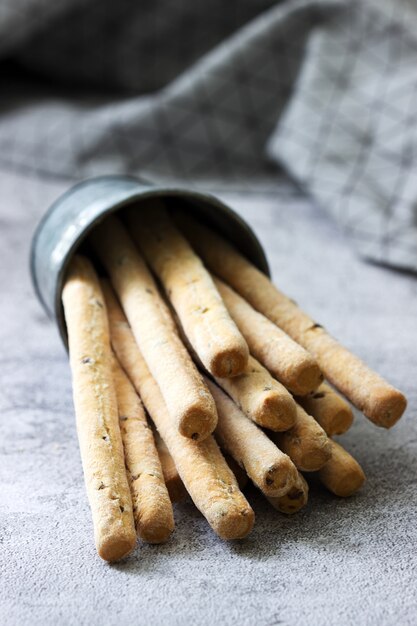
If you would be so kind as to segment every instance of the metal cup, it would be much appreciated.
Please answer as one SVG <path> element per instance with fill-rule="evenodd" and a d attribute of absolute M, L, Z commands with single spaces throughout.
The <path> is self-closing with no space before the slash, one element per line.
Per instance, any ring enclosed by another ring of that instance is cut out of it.
<path fill-rule="evenodd" d="M 86 180 L 72 187 L 53 203 L 37 227 L 32 241 L 30 266 L 32 281 L 39 299 L 50 318 L 55 319 L 63 341 L 67 346 L 67 334 L 61 298 L 66 269 L 74 253 L 80 248 L 90 232 L 105 216 L 128 206 L 138 208 L 151 198 L 158 198 L 168 201 L 171 206 L 178 206 L 193 213 L 199 219 L 219 232 L 229 240 L 260 270 L 269 275 L 269 267 L 263 250 L 257 238 L 245 221 L 230 208 L 212 195 L 175 187 L 163 187 L 128 176 L 104 176 Z"/>

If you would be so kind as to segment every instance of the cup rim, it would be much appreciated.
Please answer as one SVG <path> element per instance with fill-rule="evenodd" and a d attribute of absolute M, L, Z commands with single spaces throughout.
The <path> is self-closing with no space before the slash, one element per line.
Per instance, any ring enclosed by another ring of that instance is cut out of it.
<path fill-rule="evenodd" d="M 107 216 L 137 202 L 145 201 L 153 197 L 182 198 L 189 201 L 189 207 L 195 200 L 196 213 L 199 201 L 201 209 L 204 205 L 220 208 L 219 214 L 229 217 L 231 223 L 239 224 L 241 231 L 247 234 L 247 242 L 251 243 L 256 257 L 251 259 L 258 268 L 270 277 L 270 272 L 268 262 L 262 246 L 253 230 L 237 212 L 211 193 L 177 186 L 159 185 L 141 178 L 129 175 L 103 175 L 82 180 L 73 185 L 57 198 L 50 206 L 40 220 L 33 235 L 30 253 L 30 271 L 33 285 L 38 299 L 50 318 L 55 320 L 65 345 L 67 345 L 67 337 L 61 299 L 62 288 L 66 270 L 73 255 L 97 224 Z M 50 298 L 46 299 L 41 289 L 36 260 L 39 238 L 51 216 L 66 199 L 84 187 L 105 181 L 109 183 L 113 180 L 119 182 L 125 181 L 142 185 L 142 188 L 126 190 L 126 196 L 105 206 L 103 210 L 92 218 L 81 231 L 74 236 L 56 273 L 56 277 Z"/>

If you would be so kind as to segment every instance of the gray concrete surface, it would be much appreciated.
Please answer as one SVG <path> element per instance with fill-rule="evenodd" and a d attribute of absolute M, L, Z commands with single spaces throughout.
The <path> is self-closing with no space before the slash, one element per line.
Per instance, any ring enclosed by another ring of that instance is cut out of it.
<path fill-rule="evenodd" d="M 248 540 L 228 545 L 215 537 L 190 501 L 175 507 L 176 531 L 170 543 L 161 547 L 141 545 L 125 563 L 109 566 L 96 557 L 76 438 L 67 358 L 54 326 L 46 319 L 32 291 L 28 271 L 28 246 L 34 226 L 47 205 L 65 188 L 67 184 L 2 173 L 1 177 L 0 316 L 0 407 L 2 422 L 0 449 L 0 573 L 0 622 L 9 625 L 106 625 L 149 624 L 164 625 L 213 624 L 266 625 L 409 625 L 417 623 L 416 578 L 416 508 L 417 296 L 417 277 L 365 264 L 358 259 L 336 227 L 313 206 L 285 190 L 265 196 L 222 193 L 253 226 L 266 247 L 276 281 L 342 341 L 409 395 L 409 409 L 401 422 L 390 433 L 376 428 L 360 416 L 343 440 L 365 468 L 369 480 L 360 495 L 349 500 L 339 500 L 313 486 L 308 508 L 294 519 L 281 516 L 268 507 L 253 489 L 248 494 L 258 516 L 255 528 Z"/>

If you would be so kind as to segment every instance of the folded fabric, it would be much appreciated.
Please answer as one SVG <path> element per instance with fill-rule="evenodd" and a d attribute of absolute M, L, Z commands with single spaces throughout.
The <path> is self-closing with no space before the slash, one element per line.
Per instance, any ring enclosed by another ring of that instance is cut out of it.
<path fill-rule="evenodd" d="M 232 184 L 237 187 L 282 180 L 283 170 L 344 228 L 361 254 L 378 261 L 417 270 L 417 180 L 414 174 L 417 163 L 417 5 L 411 0 L 292 0 L 273 2 L 248 0 L 177 2 L 158 0 L 136 3 L 130 0 L 61 0 L 46 6 L 43 0 L 3 0 L 0 15 L 0 57 L 4 66 L 0 115 L 0 166 L 75 178 L 102 173 L 128 172 L 156 180 L 173 181 L 194 185 Z"/>

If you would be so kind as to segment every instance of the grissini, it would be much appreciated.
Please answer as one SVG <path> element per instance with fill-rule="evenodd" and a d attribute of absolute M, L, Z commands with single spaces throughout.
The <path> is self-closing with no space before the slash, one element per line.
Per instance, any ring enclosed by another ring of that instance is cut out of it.
<path fill-rule="evenodd" d="M 288 515 L 295 514 L 307 504 L 308 500 L 309 487 L 305 479 L 300 472 L 298 475 L 297 480 L 291 489 L 283 496 L 276 498 L 267 497 L 267 499 L 272 506 L 277 510 Z"/>
<path fill-rule="evenodd" d="M 95 228 L 91 236 L 94 249 L 108 272 L 130 324 L 136 340 L 150 370 L 158 383 L 173 421 L 181 434 L 194 439 L 203 439 L 213 431 L 217 422 L 217 416 L 214 402 L 192 360 L 178 336 L 167 321 L 166 316 L 161 310 L 162 299 L 150 273 L 123 225 L 116 217 L 110 216 Z"/>
<path fill-rule="evenodd" d="M 148 263 L 161 282 L 167 296 L 178 316 L 183 330 L 206 370 L 215 376 L 230 377 L 240 374 L 246 368 L 249 352 L 247 344 L 230 315 L 210 275 L 199 258 L 173 222 L 161 201 L 154 200 L 147 210 L 128 212 L 128 221 L 132 235 L 138 244 Z"/>
<path fill-rule="evenodd" d="M 365 475 L 360 465 L 341 445 L 330 439 L 332 456 L 327 463 L 321 468 L 318 474 L 320 480 L 326 488 L 334 494 L 341 497 L 349 497 L 359 490 L 365 482 Z"/>
<path fill-rule="evenodd" d="M 288 431 L 281 433 L 270 432 L 269 434 L 272 439 L 292 460 L 298 469 L 302 471 L 316 471 L 323 467 L 330 458 L 331 454 L 331 442 L 324 431 L 321 426 L 297 404 L 297 416 L 294 426 Z"/>
<path fill-rule="evenodd" d="M 351 427 L 354 417 L 353 412 L 348 402 L 326 383 L 322 383 L 314 392 L 303 397 L 297 397 L 297 402 L 304 408 L 307 413 L 315 418 L 325 431 L 328 436 L 339 435 L 345 433 Z"/>
<path fill-rule="evenodd" d="M 132 509 L 132 502 L 125 468 L 123 448 L 119 425 L 117 402 L 112 373 L 112 356 L 106 310 L 98 279 L 90 262 L 84 257 L 74 256 L 68 269 L 62 294 L 62 299 L 67 329 L 77 429 L 86 487 L 92 514 L 96 548 L 100 557 L 108 561 L 116 561 L 127 555 L 136 545 L 136 533 Z"/>
<path fill-rule="evenodd" d="M 214 438 L 210 436 L 199 442 L 182 436 L 171 419 L 159 387 L 152 376 L 136 343 L 132 332 L 122 311 L 110 289 L 106 289 L 106 300 L 108 304 L 112 344 L 118 358 L 140 396 L 150 416 L 167 446 L 185 486 L 196 506 L 205 517 L 212 528 L 221 538 L 231 540 L 245 537 L 252 529 L 254 521 L 254 513 L 248 502 L 240 491 L 235 477 L 223 457 Z"/>
<path fill-rule="evenodd" d="M 228 309 L 230 314 L 248 343 L 251 354 L 279 381 L 294 394 L 303 396 L 315 390 L 323 380 L 323 376 L 316 361 L 312 355 L 266 317 L 257 311 L 237 293 L 220 279 L 214 278 L 214 282 Z"/>
<path fill-rule="evenodd" d="M 404 395 L 367 366 L 356 356 L 336 341 L 322 326 L 318 324 L 299 308 L 295 302 L 279 291 L 263 273 L 256 268 L 229 243 L 216 233 L 196 221 L 187 213 L 179 212 L 175 219 L 196 251 L 202 258 L 208 268 L 232 287 L 257 310 L 266 316 L 306 349 L 312 353 L 326 378 L 338 389 L 377 426 L 389 428 L 395 424 L 404 412 L 407 402 Z"/>
<path fill-rule="evenodd" d="M 113 375 L 117 398 L 120 428 L 124 447 L 125 460 L 130 486 L 137 532 L 142 540 L 154 544 L 166 542 L 169 538 L 174 529 L 174 520 L 172 506 L 164 479 L 162 468 L 151 429 L 148 423 L 143 406 L 132 384 L 114 356 L 112 365 Z"/>
<path fill-rule="evenodd" d="M 223 457 L 213 437 L 209 437 L 199 443 L 183 437 L 172 426 L 165 404 L 156 384 L 149 371 L 145 371 L 146 365 L 143 360 L 140 364 L 144 369 L 135 377 L 137 381 L 140 376 L 140 390 L 148 411 L 167 445 L 184 484 L 194 503 L 207 520 L 214 531 L 222 538 L 227 540 L 243 538 L 252 530 L 254 519 L 254 514 L 246 499 L 240 491 L 236 479 Z"/>
<path fill-rule="evenodd" d="M 230 398 L 216 385 L 207 378 L 207 383 L 216 402 L 219 417 L 215 435 L 221 446 L 247 473 L 256 486 L 267 496 L 282 496 L 293 486 L 297 476 L 296 468 L 288 456 L 279 450 L 261 429 L 245 416 Z"/>
<path fill-rule="evenodd" d="M 233 378 L 215 378 L 219 386 L 226 391 L 246 416 L 260 426 L 276 431 L 285 431 L 292 427 L 296 418 L 296 404 L 292 396 L 282 384 L 273 378 L 270 374 L 257 360 L 250 356 L 245 372 Z"/>
<path fill-rule="evenodd" d="M 176 467 L 173 459 L 165 443 L 158 432 L 156 430 L 154 434 L 165 482 L 172 503 L 180 502 L 185 499 L 187 495 L 187 492 Z"/>

